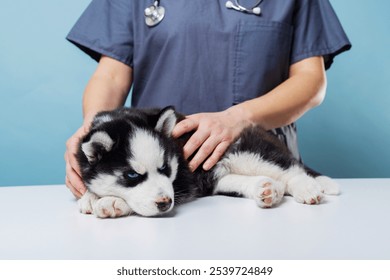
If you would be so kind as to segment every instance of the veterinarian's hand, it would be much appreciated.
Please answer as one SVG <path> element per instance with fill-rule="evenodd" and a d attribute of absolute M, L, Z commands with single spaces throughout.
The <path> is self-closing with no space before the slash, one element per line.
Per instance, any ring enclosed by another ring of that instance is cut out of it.
<path fill-rule="evenodd" d="M 86 188 L 81 178 L 81 174 L 79 166 L 75 156 L 77 152 L 79 143 L 81 138 L 86 134 L 87 134 L 88 130 L 87 126 L 82 126 L 67 140 L 66 145 L 66 151 L 64 156 L 66 164 L 66 177 L 65 179 L 66 185 L 75 196 L 79 198 L 86 192 Z"/>
<path fill-rule="evenodd" d="M 204 162 L 203 167 L 204 170 L 209 170 L 217 163 L 232 142 L 236 139 L 243 129 L 251 124 L 246 112 L 235 106 L 224 111 L 215 113 L 202 113 L 190 115 L 176 125 L 173 131 L 172 135 L 176 138 L 190 131 L 196 130 L 184 146 L 184 155 L 187 160 L 193 153 L 194 155 L 189 164 L 191 170 L 194 171 Z"/>

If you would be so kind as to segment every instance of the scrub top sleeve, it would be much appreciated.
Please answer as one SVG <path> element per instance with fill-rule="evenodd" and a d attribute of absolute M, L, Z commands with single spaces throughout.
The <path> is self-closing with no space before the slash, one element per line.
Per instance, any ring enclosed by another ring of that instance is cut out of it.
<path fill-rule="evenodd" d="M 109 56 L 131 67 L 133 59 L 133 41 L 132 14 L 131 7 L 133 1 L 123 0 L 93 0 L 77 21 L 69 33 L 66 38 L 95 60 L 99 62 L 101 55 Z"/>
<path fill-rule="evenodd" d="M 294 30 L 293 43 L 290 63 L 293 64 L 303 59 L 315 56 L 323 56 L 325 63 L 325 69 L 328 69 L 331 65 L 335 56 L 351 48 L 351 45 L 343 29 L 337 16 L 328 0 L 301 0 L 297 2 L 294 18 Z"/>

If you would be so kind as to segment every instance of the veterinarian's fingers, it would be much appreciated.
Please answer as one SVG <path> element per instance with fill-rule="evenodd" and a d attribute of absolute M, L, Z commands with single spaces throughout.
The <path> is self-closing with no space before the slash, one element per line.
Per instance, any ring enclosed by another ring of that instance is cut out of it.
<path fill-rule="evenodd" d="M 73 187 L 72 183 L 70 181 L 66 175 L 65 180 L 66 187 L 72 192 L 72 194 L 77 198 L 81 198 L 82 196 L 82 195 L 77 189 Z"/>
<path fill-rule="evenodd" d="M 192 118 L 187 118 L 183 120 L 176 124 L 172 132 L 172 136 L 175 138 L 177 138 L 181 136 L 186 133 L 190 132 L 197 129 L 199 124 L 199 123 L 196 119 Z"/>
<path fill-rule="evenodd" d="M 68 181 L 69 179 L 70 184 L 78 193 L 83 194 L 86 192 L 86 188 L 80 176 L 79 175 L 73 168 L 70 164 L 69 159 L 69 153 L 68 153 L 65 155 L 66 159 L 66 174 Z M 76 195 L 74 192 L 73 193 Z"/>
<path fill-rule="evenodd" d="M 184 146 L 183 151 L 185 159 L 187 159 L 192 155 L 193 155 L 196 150 L 200 148 L 209 137 L 210 135 L 210 131 L 204 130 L 197 130 L 190 138 Z M 198 156 L 199 158 L 198 151 L 194 157 Z M 192 158 L 191 163 L 193 164 L 195 163 Z M 203 161 L 199 162 L 195 168 L 200 165 L 199 164 Z"/>
<path fill-rule="evenodd" d="M 230 145 L 230 142 L 226 141 L 219 143 L 219 145 L 215 148 L 213 153 L 212 154 L 206 161 L 203 165 L 203 169 L 207 171 L 211 169 L 221 158 Z"/>
<path fill-rule="evenodd" d="M 81 173 L 80 168 L 75 155 L 77 153 L 78 147 L 80 140 L 81 139 L 75 136 L 73 136 L 67 141 L 66 146 L 67 149 L 66 154 L 67 158 L 65 159 L 75 171 L 80 177 L 81 175 Z"/>
<path fill-rule="evenodd" d="M 78 163 L 76 158 L 73 154 L 69 154 L 68 152 L 68 159 L 69 163 L 72 168 L 77 174 L 80 178 L 81 176 L 81 171 Z"/>
<path fill-rule="evenodd" d="M 208 137 L 204 142 L 191 160 L 189 164 L 191 170 L 193 171 L 197 169 L 213 152 L 220 142 L 220 139 L 217 137 Z"/>
<path fill-rule="evenodd" d="M 69 172 L 66 176 L 66 184 L 70 191 L 78 198 L 79 198 L 85 193 L 86 189 L 82 189 L 86 187 L 81 187 L 80 184 L 83 186 L 81 179 L 79 179 L 75 172 L 73 174 L 69 174 Z"/>

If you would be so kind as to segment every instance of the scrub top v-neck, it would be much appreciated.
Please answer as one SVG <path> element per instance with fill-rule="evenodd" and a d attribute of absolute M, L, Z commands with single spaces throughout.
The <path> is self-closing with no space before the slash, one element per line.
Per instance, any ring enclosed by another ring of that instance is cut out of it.
<path fill-rule="evenodd" d="M 328 0 L 264 0 L 260 5 L 262 12 L 261 16 L 239 12 L 225 7 L 226 0 L 160 0 L 161 4 L 165 9 L 165 18 L 157 25 L 151 28 L 145 24 L 144 10 L 154 1 L 140 0 L 93 0 L 68 34 L 67 39 L 98 61 L 103 54 L 129 65 L 133 70 L 133 89 L 130 103 L 135 107 L 163 107 L 171 104 L 179 111 L 185 114 L 221 111 L 236 104 L 265 94 L 283 82 L 288 78 L 290 66 L 303 59 L 314 56 L 324 56 L 326 69 L 330 67 L 335 56 L 351 46 Z M 274 130 L 289 147 L 295 155 L 299 157 L 296 141 L 296 133 L 294 124 Z M 241 5 L 251 6 L 256 1 L 248 0 L 240 0 Z"/>

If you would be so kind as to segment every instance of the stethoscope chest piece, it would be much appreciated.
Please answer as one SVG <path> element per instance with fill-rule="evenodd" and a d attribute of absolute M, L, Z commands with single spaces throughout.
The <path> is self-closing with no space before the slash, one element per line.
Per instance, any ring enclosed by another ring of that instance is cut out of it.
<path fill-rule="evenodd" d="M 165 8 L 161 6 L 153 4 L 145 9 L 144 12 L 145 18 L 145 22 L 147 26 L 152 27 L 156 25 L 162 21 L 165 15 Z"/>

